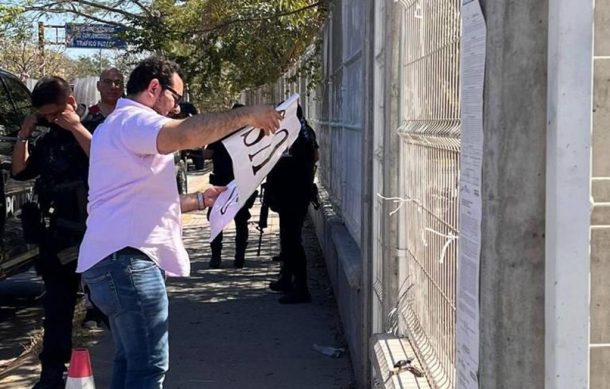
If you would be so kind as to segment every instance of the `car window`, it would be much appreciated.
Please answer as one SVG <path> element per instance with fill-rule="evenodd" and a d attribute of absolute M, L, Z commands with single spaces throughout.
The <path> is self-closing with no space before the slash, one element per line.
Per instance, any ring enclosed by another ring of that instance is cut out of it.
<path fill-rule="evenodd" d="M 31 99 L 27 89 L 19 80 L 9 77 L 5 77 L 3 80 L 8 90 L 9 95 L 17 110 L 16 115 L 13 115 L 8 121 L 6 125 L 8 130 L 12 132 L 18 130 L 21 123 L 26 116 L 29 115 L 32 110 L 31 103 Z M 7 135 L 6 133 L 1 135 Z"/>
<path fill-rule="evenodd" d="M 14 125 L 15 111 L 12 102 L 7 93 L 7 91 L 2 82 L 4 78 L 0 78 L 0 136 L 6 136 L 8 131 L 10 132 L 9 128 Z"/>

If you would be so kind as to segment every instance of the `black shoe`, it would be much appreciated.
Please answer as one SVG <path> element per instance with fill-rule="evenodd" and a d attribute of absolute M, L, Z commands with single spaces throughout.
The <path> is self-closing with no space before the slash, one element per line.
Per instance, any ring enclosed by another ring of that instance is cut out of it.
<path fill-rule="evenodd" d="M 275 255 L 277 256 L 273 256 L 272 259 L 273 262 L 281 262 L 282 260 L 282 259 L 281 255 Z"/>
<path fill-rule="evenodd" d="M 209 262 L 209 268 L 213 269 L 217 269 L 220 268 L 221 264 L 221 258 L 212 258 Z"/>
<path fill-rule="evenodd" d="M 288 279 L 284 278 L 281 278 L 276 281 L 273 281 L 269 283 L 269 288 L 273 291 L 287 293 L 293 290 L 292 285 L 292 284 Z"/>
<path fill-rule="evenodd" d="M 293 291 L 279 298 L 278 301 L 281 304 L 294 304 L 307 303 L 311 303 L 311 297 L 308 291 L 302 292 Z"/>
<path fill-rule="evenodd" d="M 234 268 L 236 268 L 240 269 L 244 267 L 245 263 L 245 259 L 241 258 L 242 259 L 235 259 L 233 263 Z"/>

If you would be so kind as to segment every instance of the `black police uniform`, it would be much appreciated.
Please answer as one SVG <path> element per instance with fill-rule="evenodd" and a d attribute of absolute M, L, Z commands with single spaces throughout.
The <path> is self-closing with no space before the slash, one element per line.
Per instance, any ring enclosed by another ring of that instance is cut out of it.
<path fill-rule="evenodd" d="M 43 324 L 44 332 L 42 352 L 39 357 L 42 365 L 41 381 L 37 387 L 55 387 L 53 383 L 61 384 L 61 377 L 70 358 L 72 345 L 72 322 L 80 279 L 79 275 L 75 273 L 78 248 L 85 231 L 87 196 L 88 157 L 71 133 L 54 125 L 50 125 L 50 131 L 39 137 L 31 147 L 26 169 L 13 177 L 16 181 L 37 178 L 34 189 L 39 201 L 42 218 L 37 221 L 38 225 L 27 229 L 38 231 L 38 236 L 34 237 L 40 248 L 40 254 L 35 265 L 45 284 L 45 292 L 43 303 L 45 317 Z"/>
<path fill-rule="evenodd" d="M 221 140 L 208 145 L 206 148 L 214 152 L 212 156 L 213 167 L 213 171 L 210 175 L 209 180 L 210 184 L 216 186 L 227 186 L 234 178 L 234 174 L 232 164 L 232 160 L 224 145 Z M 245 260 L 245 254 L 248 242 L 249 231 L 248 230 L 248 222 L 251 217 L 250 209 L 253 205 L 256 198 L 257 192 L 250 196 L 250 197 L 242 208 L 235 214 L 234 221 L 236 230 L 235 243 L 235 251 L 234 266 L 238 268 L 243 267 Z M 222 230 L 217 237 L 211 243 L 212 256 L 210 262 L 210 267 L 215 268 L 220 267 L 221 259 L 223 235 Z M 208 209 L 208 219 L 211 211 L 212 210 Z"/>
<path fill-rule="evenodd" d="M 305 253 L 302 243 L 302 229 L 306 216 L 309 204 L 312 199 L 313 183 L 318 146 L 315 133 L 303 118 L 302 125 L 298 137 L 290 148 L 279 160 L 267 177 L 265 193 L 265 201 L 273 211 L 278 212 L 280 221 L 280 258 L 282 262 L 279 279 L 271 289 L 289 291 L 299 300 L 309 300 L 309 294 L 307 284 L 307 270 Z M 290 295 L 280 300 L 280 302 L 292 302 Z"/>

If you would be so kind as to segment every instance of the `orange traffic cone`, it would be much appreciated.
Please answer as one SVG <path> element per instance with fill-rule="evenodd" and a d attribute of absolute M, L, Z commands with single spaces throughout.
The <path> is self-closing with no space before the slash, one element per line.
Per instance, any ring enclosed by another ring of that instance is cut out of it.
<path fill-rule="evenodd" d="M 75 348 L 72 352 L 65 389 L 95 389 L 95 387 L 89 354 L 88 350 L 85 348 Z"/>

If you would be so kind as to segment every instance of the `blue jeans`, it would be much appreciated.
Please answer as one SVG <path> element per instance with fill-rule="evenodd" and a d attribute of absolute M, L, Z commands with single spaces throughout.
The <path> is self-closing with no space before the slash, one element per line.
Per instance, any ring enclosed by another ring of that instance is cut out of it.
<path fill-rule="evenodd" d="M 162 384 L 169 365 L 168 328 L 168 302 L 163 271 L 144 254 L 134 249 L 119 251 L 107 257 L 83 273 L 83 277 L 90 290 L 92 300 L 109 319 L 115 346 L 115 354 L 111 389 L 143 389 L 162 388 Z"/>

